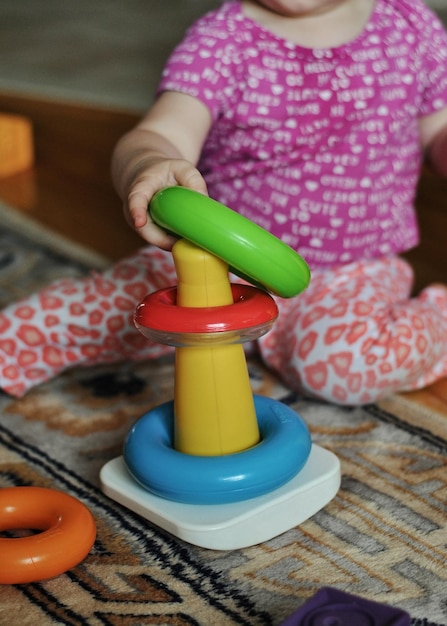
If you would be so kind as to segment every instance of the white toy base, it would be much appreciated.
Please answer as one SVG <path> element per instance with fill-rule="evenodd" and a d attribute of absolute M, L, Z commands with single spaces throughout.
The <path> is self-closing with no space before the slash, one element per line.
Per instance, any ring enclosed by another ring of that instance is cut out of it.
<path fill-rule="evenodd" d="M 293 479 L 281 487 L 265 495 L 236 503 L 211 505 L 184 504 L 164 499 L 151 493 L 138 484 L 128 472 L 123 457 L 119 457 L 107 463 L 102 469 L 100 475 L 102 490 L 109 497 L 186 542 L 202 547 L 217 550 L 229 550 L 243 548 L 261 543 L 279 535 L 308 519 L 334 498 L 339 488 L 341 476 L 339 460 L 334 454 L 316 445 L 312 445 L 311 453 L 305 466 Z"/>

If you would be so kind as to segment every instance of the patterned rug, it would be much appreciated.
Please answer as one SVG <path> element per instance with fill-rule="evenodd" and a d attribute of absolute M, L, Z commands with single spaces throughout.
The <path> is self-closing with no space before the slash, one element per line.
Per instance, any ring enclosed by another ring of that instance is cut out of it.
<path fill-rule="evenodd" d="M 227 552 L 211 551 L 182 542 L 107 498 L 99 488 L 99 470 L 106 462 L 120 454 L 123 439 L 131 424 L 148 409 L 172 397 L 173 365 L 170 357 L 160 361 L 73 370 L 16 401 L 0 393 L 0 487 L 30 485 L 53 487 L 77 497 L 89 507 L 97 521 L 97 541 L 87 558 L 68 573 L 41 583 L 0 587 L 0 625 L 16 626 L 58 624 L 74 625 L 157 625 L 181 626 L 278 625 L 324 585 L 407 610 L 415 626 L 438 626 L 447 624 L 446 513 L 447 480 L 446 465 L 447 417 L 435 403 L 429 406 L 404 396 L 395 396 L 381 404 L 352 409 L 334 407 L 290 394 L 257 361 L 249 362 L 254 391 L 282 399 L 307 420 L 314 442 L 334 452 L 342 462 L 342 487 L 334 500 L 311 519 L 280 536 L 258 546 Z M 0 306 L 60 276 L 82 275 L 99 260 L 76 249 L 24 223 L 17 229 L 0 207 Z"/>

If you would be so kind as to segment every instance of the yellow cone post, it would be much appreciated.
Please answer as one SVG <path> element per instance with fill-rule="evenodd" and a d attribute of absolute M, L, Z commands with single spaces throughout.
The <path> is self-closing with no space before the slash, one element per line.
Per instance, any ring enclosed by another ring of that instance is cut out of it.
<path fill-rule="evenodd" d="M 208 456 L 235 453 L 256 445 L 260 438 L 244 350 L 241 344 L 219 344 L 215 334 L 204 335 L 203 341 L 193 345 L 176 348 L 175 386 L 174 402 L 175 424 L 174 447 L 183 453 Z M 174 245 L 173 254 L 178 278 L 177 295 L 177 305 L 185 307 L 216 307 L 234 304 L 228 274 L 228 264 L 186 240 L 180 240 Z"/>

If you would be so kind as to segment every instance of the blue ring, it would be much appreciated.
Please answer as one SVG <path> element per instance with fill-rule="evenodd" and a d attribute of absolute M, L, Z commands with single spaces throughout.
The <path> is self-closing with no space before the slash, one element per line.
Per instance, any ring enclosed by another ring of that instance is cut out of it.
<path fill-rule="evenodd" d="M 124 446 L 124 458 L 128 469 L 133 478 L 147 490 L 165 499 L 192 504 L 220 504 L 245 500 L 265 494 L 281 486 L 293 478 L 302 468 L 308 459 L 312 445 L 307 425 L 292 409 L 275 400 L 254 395 L 254 403 L 262 441 L 252 448 L 238 453 L 220 456 L 199 456 L 180 453 L 173 448 L 174 414 L 173 401 L 161 405 L 142 416 L 128 433 Z"/>

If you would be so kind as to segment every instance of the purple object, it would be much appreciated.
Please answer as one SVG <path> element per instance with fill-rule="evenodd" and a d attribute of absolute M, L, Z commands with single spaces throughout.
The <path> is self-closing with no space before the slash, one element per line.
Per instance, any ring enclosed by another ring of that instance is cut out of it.
<path fill-rule="evenodd" d="M 355 596 L 326 586 L 319 591 L 297 611 L 284 621 L 280 626 L 410 626 L 411 622 L 410 616 L 402 610 Z"/>

